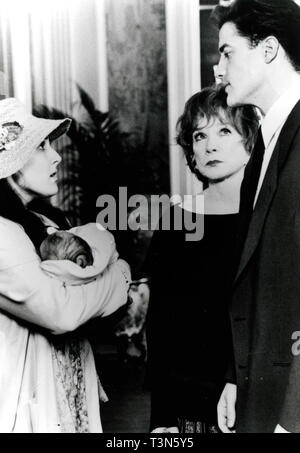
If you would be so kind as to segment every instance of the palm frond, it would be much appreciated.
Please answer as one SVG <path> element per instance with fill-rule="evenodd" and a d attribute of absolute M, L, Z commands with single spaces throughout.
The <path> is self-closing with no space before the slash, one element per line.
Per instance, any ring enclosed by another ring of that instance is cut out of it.
<path fill-rule="evenodd" d="M 86 92 L 79 84 L 76 84 L 79 94 L 81 103 L 83 106 L 91 116 L 93 115 L 96 109 L 95 106 L 94 102 L 92 99 Z"/>

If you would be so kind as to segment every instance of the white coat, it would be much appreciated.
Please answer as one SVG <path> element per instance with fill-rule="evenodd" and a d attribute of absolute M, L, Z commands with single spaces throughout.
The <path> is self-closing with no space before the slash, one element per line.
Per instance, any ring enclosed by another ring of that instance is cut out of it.
<path fill-rule="evenodd" d="M 56 279 L 50 277 L 41 269 L 40 260 L 30 239 L 19 225 L 0 217 L 0 296 L 0 315 L 0 432 L 36 432 L 50 433 L 61 432 L 61 424 L 59 419 L 55 389 L 55 374 L 53 368 L 51 348 L 51 336 L 71 332 L 91 318 L 111 313 L 126 303 L 128 287 L 124 273 L 129 281 L 130 273 L 126 263 L 119 260 L 104 271 L 102 278 L 81 286 L 68 286 Z M 87 339 L 84 343 L 85 354 L 84 373 L 90 432 L 102 432 L 100 416 L 96 373 L 93 353 Z M 44 328 L 39 331 L 36 326 Z"/>

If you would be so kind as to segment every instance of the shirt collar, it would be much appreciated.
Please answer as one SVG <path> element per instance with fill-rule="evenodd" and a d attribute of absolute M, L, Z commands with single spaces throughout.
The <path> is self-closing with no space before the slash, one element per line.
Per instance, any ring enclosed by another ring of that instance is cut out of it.
<path fill-rule="evenodd" d="M 265 146 L 267 148 L 275 134 L 280 128 L 284 123 L 288 117 L 290 113 L 300 98 L 300 76 L 298 79 L 293 82 L 289 89 L 285 91 L 273 105 L 266 115 L 262 121 L 262 133 Z"/>

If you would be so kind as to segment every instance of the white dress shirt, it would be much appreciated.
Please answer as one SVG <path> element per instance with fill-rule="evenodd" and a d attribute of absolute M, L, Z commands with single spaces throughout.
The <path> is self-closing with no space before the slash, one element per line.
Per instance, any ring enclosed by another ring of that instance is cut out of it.
<path fill-rule="evenodd" d="M 298 75 L 297 78 L 284 94 L 275 102 L 262 121 L 262 134 L 265 146 L 265 150 L 263 162 L 260 177 L 258 183 L 254 206 L 255 206 L 272 156 L 274 150 L 281 131 L 290 113 L 300 98 L 300 78 Z"/>

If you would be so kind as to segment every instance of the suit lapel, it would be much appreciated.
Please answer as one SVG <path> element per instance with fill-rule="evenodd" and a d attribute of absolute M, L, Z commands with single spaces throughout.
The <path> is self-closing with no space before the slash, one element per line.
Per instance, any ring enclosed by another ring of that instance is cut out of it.
<path fill-rule="evenodd" d="M 277 187 L 278 167 L 278 154 L 279 144 L 277 143 L 262 187 L 249 225 L 248 233 L 244 245 L 236 277 L 237 280 L 246 266 L 254 252 L 258 244 L 262 231 L 265 219 Z"/>
<path fill-rule="evenodd" d="M 247 236 L 244 245 L 240 261 L 235 280 L 236 282 L 247 265 L 258 245 L 269 209 L 277 188 L 279 174 L 288 156 L 293 139 L 300 126 L 300 100 L 294 108 L 288 118 L 281 132 L 273 153 L 257 202 L 250 222 Z"/>

